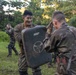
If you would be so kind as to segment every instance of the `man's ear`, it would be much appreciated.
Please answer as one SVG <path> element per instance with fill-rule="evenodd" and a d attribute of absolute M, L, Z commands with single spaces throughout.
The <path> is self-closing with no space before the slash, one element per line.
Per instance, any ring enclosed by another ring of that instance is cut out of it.
<path fill-rule="evenodd" d="M 57 20 L 55 20 L 55 25 L 57 25 Z"/>

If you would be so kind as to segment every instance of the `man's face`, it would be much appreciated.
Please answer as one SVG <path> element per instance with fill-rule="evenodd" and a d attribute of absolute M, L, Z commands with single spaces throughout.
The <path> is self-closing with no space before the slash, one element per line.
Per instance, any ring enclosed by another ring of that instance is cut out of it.
<path fill-rule="evenodd" d="M 24 25 L 28 26 L 32 24 L 32 19 L 33 17 L 29 15 L 25 15 L 27 16 L 24 16 L 23 20 L 24 18 Z"/>
<path fill-rule="evenodd" d="M 55 19 L 53 19 L 52 22 L 54 27 L 57 29 L 59 28 L 59 22 Z"/>
<path fill-rule="evenodd" d="M 5 26 L 8 28 L 6 29 L 10 29 L 11 26 L 9 25 Z"/>

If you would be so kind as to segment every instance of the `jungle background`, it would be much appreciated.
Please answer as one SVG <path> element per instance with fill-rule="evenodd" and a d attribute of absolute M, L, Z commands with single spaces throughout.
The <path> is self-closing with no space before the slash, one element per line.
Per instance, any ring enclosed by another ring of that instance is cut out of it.
<path fill-rule="evenodd" d="M 36 24 L 44 25 L 48 25 L 51 19 L 52 14 L 55 10 L 59 10 L 63 12 L 64 12 L 64 13 L 66 17 L 67 23 L 69 23 L 69 25 L 76 26 L 76 0 L 30 0 L 32 1 L 28 0 L 24 0 L 24 2 L 20 2 L 20 0 L 15 0 L 17 1 L 13 0 L 8 0 L 8 2 L 3 0 L 0 0 L 0 30 L 4 30 L 5 27 L 7 23 L 11 23 L 13 27 L 19 23 L 23 22 L 22 19 L 22 14 L 25 9 L 26 9 L 30 10 L 33 14 L 33 23 Z M 3 8 L 5 6 L 7 6 L 8 4 L 8 9 L 4 11 Z M 11 7 L 16 9 L 14 10 L 15 9 L 10 9 L 12 8 Z"/>
<path fill-rule="evenodd" d="M 11 58 L 7 58 L 7 52 L 8 54 L 7 47 L 7 46 L 9 42 L 9 37 L 5 32 L 5 27 L 7 23 L 9 23 L 14 27 L 18 24 L 22 22 L 23 22 L 22 17 L 23 11 L 26 9 L 31 10 L 29 11 L 33 12 L 33 22 L 34 24 L 43 25 L 47 26 L 51 20 L 52 13 L 57 10 L 59 10 L 63 12 L 64 12 L 65 16 L 66 16 L 66 20 L 69 26 L 70 25 L 76 27 L 76 0 L 24 0 L 24 2 L 23 2 L 20 0 L 10 0 L 6 1 L 4 0 L 0 0 L 0 75 L 19 75 L 18 72 L 18 65 L 17 67 L 18 61 L 18 56 L 15 56 L 14 53 L 13 53 Z M 49 68 L 48 67 L 46 63 L 45 65 L 43 65 L 41 66 L 42 74 L 43 75 L 54 75 L 55 71 L 55 64 L 53 67 Z M 32 75 L 32 72 L 30 68 L 29 67 L 29 71 L 28 69 L 30 75 Z M 19 52 L 19 48 L 17 43 L 16 42 L 16 47 Z M 7 5 L 8 7 L 7 11 L 6 9 L 5 11 L 4 8 L 5 6 L 5 10 Z M 11 9 L 11 7 L 13 8 L 15 9 Z"/>

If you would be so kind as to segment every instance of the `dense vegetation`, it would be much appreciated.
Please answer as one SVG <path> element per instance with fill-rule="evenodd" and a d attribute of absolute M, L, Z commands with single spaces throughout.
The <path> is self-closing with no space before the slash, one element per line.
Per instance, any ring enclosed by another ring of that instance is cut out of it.
<path fill-rule="evenodd" d="M 28 9 L 32 11 L 34 15 L 33 18 L 33 23 L 37 24 L 46 25 L 50 23 L 48 22 L 50 22 L 53 11 L 58 10 L 63 11 L 66 16 L 66 18 L 67 22 L 71 25 L 76 26 L 76 16 L 75 18 L 76 14 L 76 1 L 74 0 L 64 0 L 66 1 L 62 0 L 39 0 L 41 1 L 37 0 L 31 0 L 31 3 L 29 0 L 25 0 L 25 2 L 17 2 L 19 1 L 15 2 L 12 0 L 10 3 L 3 0 L 1 0 L 0 3 L 0 30 L 5 30 L 5 26 L 7 23 L 11 23 L 13 27 L 17 24 L 23 21 L 22 18 L 22 13 L 19 11 L 18 11 L 21 7 L 25 7 L 23 8 Z M 3 8 L 3 4 L 5 7 L 8 3 L 9 7 L 10 8 L 6 11 L 4 11 Z M 16 10 L 12 10 L 11 11 L 10 6 L 14 8 L 14 7 L 18 8 Z M 14 13 L 12 15 L 9 13 Z M 42 7 L 43 4 L 43 9 Z M 7 14 L 4 13 L 6 12 Z"/>
<path fill-rule="evenodd" d="M 5 32 L 1 31 L 0 32 L 0 42 L 8 42 L 9 41 L 9 37 Z"/>

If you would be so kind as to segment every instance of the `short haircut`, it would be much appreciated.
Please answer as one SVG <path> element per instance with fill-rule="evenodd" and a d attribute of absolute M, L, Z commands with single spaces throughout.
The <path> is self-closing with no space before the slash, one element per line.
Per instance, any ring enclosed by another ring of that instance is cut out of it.
<path fill-rule="evenodd" d="M 54 18 L 58 20 L 60 22 L 64 20 L 65 22 L 65 16 L 63 12 L 59 11 L 55 11 L 52 16 L 52 19 L 54 19 Z"/>
<path fill-rule="evenodd" d="M 7 25 L 11 26 L 11 24 L 9 22 Z"/>
<path fill-rule="evenodd" d="M 29 15 L 32 16 L 33 15 L 31 11 L 27 10 L 25 10 L 23 14 L 23 16 Z"/>

